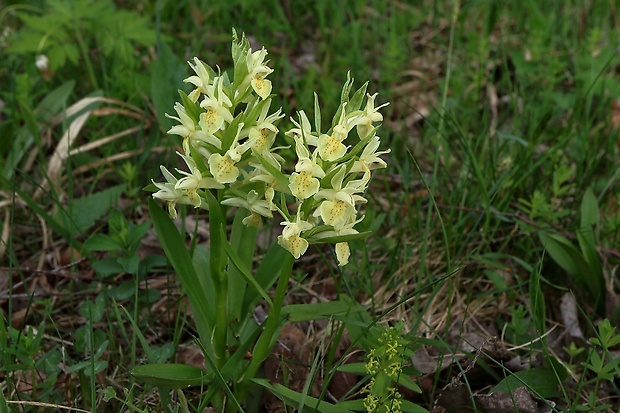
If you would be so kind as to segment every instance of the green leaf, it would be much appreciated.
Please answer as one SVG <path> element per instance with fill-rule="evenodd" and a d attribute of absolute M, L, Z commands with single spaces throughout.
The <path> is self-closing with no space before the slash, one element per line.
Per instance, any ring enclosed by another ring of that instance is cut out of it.
<path fill-rule="evenodd" d="M 272 305 L 271 299 L 267 293 L 260 285 L 252 275 L 249 270 L 245 265 L 242 259 L 238 256 L 236 254 L 225 239 L 225 237 L 222 237 L 221 245 L 222 245 L 225 251 L 237 270 L 239 275 L 247 282 L 247 284 L 254 288 L 269 305 Z M 229 291 L 235 291 L 234 289 Z M 240 293 L 239 296 L 243 296 Z"/>
<path fill-rule="evenodd" d="M 344 364 L 339 366 L 337 369 L 339 371 L 353 373 L 359 375 L 363 375 L 367 374 L 366 369 L 366 364 L 364 363 L 347 363 L 349 364 Z"/>
<path fill-rule="evenodd" d="M 341 235 L 327 237 L 322 237 L 309 235 L 307 239 L 310 244 L 317 244 L 328 243 L 333 244 L 341 242 L 348 242 L 357 240 L 364 239 L 371 235 L 373 231 L 367 231 L 355 234 Z M 320 235 L 320 231 L 319 233 L 316 235 Z"/>
<path fill-rule="evenodd" d="M 602 289 L 601 281 L 579 251 L 564 237 L 556 234 L 549 234 L 543 231 L 539 231 L 538 234 L 544 247 L 551 257 L 555 260 L 557 264 L 574 277 L 579 286 L 583 288 L 587 288 L 595 300 L 600 298 L 600 292 Z"/>
<path fill-rule="evenodd" d="M 558 381 L 561 382 L 565 381 L 569 376 L 568 371 L 564 364 L 560 361 L 553 355 L 547 354 L 545 357 L 545 367 L 546 367 L 554 371 Z"/>
<path fill-rule="evenodd" d="M 530 305 L 534 323 L 535 326 L 539 335 L 544 334 L 546 325 L 546 313 L 544 295 L 540 286 L 540 269 L 536 268 L 531 273 L 529 285 L 529 293 Z"/>
<path fill-rule="evenodd" d="M 150 306 L 159 300 L 160 300 L 162 295 L 160 290 L 151 288 L 152 289 L 147 289 L 140 291 L 138 299 L 140 304 L 142 304 L 146 306 Z"/>
<path fill-rule="evenodd" d="M 125 248 L 129 225 L 122 212 L 117 208 L 115 208 L 110 210 L 108 218 L 108 228 L 110 236 L 115 239 L 119 240 Z"/>
<path fill-rule="evenodd" d="M 142 332 L 136 321 L 126 308 L 122 306 L 119 306 L 115 308 L 121 308 L 125 314 L 125 315 L 132 325 L 134 333 L 140 342 L 143 348 L 149 363 L 155 363 L 156 357 L 153 350 Z"/>
<path fill-rule="evenodd" d="M 250 48 L 249 42 L 243 32 L 240 40 L 237 34 L 233 28 L 233 34 L 232 32 L 233 39 L 231 47 L 231 51 L 234 67 L 233 73 L 234 79 L 233 88 L 236 90 L 248 74 L 248 70 L 246 62 L 247 53 L 249 52 Z"/>
<path fill-rule="evenodd" d="M 78 310 L 78 314 L 93 322 L 100 322 L 105 312 L 106 302 L 104 294 L 98 294 L 94 301 L 84 301 Z"/>
<path fill-rule="evenodd" d="M 193 366 L 182 364 L 148 364 L 135 367 L 131 371 L 131 375 L 141 382 L 152 385 L 168 389 L 181 389 L 192 386 L 203 386 L 207 381 L 207 375 L 205 371 Z"/>
<path fill-rule="evenodd" d="M 8 348 L 8 336 L 7 331 L 8 331 L 5 319 L 3 313 L 0 313 L 0 356 L 4 356 L 3 352 Z M 2 393 L 1 391 L 0 394 Z"/>
<path fill-rule="evenodd" d="M 365 407 L 363 399 L 357 399 L 355 400 L 351 400 L 343 401 L 338 403 L 337 406 L 341 408 L 356 411 L 366 411 L 366 407 Z"/>
<path fill-rule="evenodd" d="M 355 111 L 360 109 L 363 101 L 366 95 L 367 85 L 368 87 L 369 82 L 366 82 L 355 92 L 353 96 L 349 101 L 347 108 L 347 112 Z M 364 137 L 359 137 L 362 138 Z"/>
<path fill-rule="evenodd" d="M 109 296 L 118 301 L 124 301 L 129 299 L 135 294 L 136 290 L 136 286 L 135 281 L 127 281 L 109 290 Z"/>
<path fill-rule="evenodd" d="M 510 394 L 515 390 L 520 387 L 526 386 L 529 391 L 544 399 L 553 397 L 558 395 L 558 386 L 559 382 L 555 371 L 550 367 L 538 367 L 514 373 L 504 379 L 496 386 L 492 390 L 492 392 L 502 392 Z"/>
<path fill-rule="evenodd" d="M 418 384 L 406 374 L 401 374 L 398 379 L 398 384 L 403 386 L 412 391 L 418 393 L 422 393 L 422 391 Z"/>
<path fill-rule="evenodd" d="M 347 296 L 341 295 L 340 299 L 335 301 L 311 304 L 295 304 L 286 306 L 282 308 L 282 314 L 287 317 L 287 321 L 294 322 L 316 320 L 331 318 L 342 319 L 354 312 L 365 311 L 363 307 Z"/>
<path fill-rule="evenodd" d="M 237 136 L 241 122 L 244 118 L 243 114 L 239 113 L 233 120 L 226 128 L 223 135 L 221 146 L 222 153 L 230 149 L 234 141 Z"/>
<path fill-rule="evenodd" d="M 263 290 L 269 290 L 273 285 L 280 275 L 282 267 L 281 264 L 287 255 L 291 254 L 278 244 L 274 244 L 269 249 L 265 255 L 254 275 L 254 278 Z M 261 297 L 258 289 L 255 288 L 246 290 L 242 306 L 242 308 L 248 309 L 253 307 Z"/>
<path fill-rule="evenodd" d="M 60 216 L 59 219 L 65 223 L 65 227 L 70 228 L 74 234 L 86 233 L 96 222 L 100 218 L 116 204 L 120 196 L 126 190 L 126 184 L 121 184 L 93 194 L 84 196 L 71 202 L 65 211 L 59 212 Z"/>
<path fill-rule="evenodd" d="M 266 380 L 260 379 L 253 379 L 254 382 L 266 388 L 288 405 L 297 409 L 301 403 L 303 407 L 300 412 L 313 412 L 318 411 L 322 413 L 350 413 L 351 411 L 338 405 L 334 405 L 310 396 L 291 390 L 280 384 L 271 385 Z"/>
<path fill-rule="evenodd" d="M 202 287 L 203 294 L 205 298 L 205 304 L 207 307 L 207 312 L 210 314 L 215 314 L 215 301 L 214 284 L 210 274 L 210 250 L 206 247 L 202 245 L 197 245 L 194 250 L 192 258 L 192 262 L 199 281 Z"/>
<path fill-rule="evenodd" d="M 90 353 L 94 347 L 98 346 L 106 340 L 106 334 L 101 330 L 92 330 L 86 325 L 81 327 L 76 330 L 75 335 L 74 347 L 78 352 L 85 353 Z"/>
<path fill-rule="evenodd" d="M 605 295 L 605 282 L 599 254 L 596 248 L 592 234 L 592 231 L 587 235 L 580 229 L 576 231 L 577 239 L 584 258 L 588 265 L 591 271 L 587 280 L 591 289 L 593 295 L 600 306 L 603 302 L 603 298 Z"/>
<path fill-rule="evenodd" d="M 258 159 L 261 164 L 269 174 L 273 176 L 277 180 L 279 184 L 285 188 L 288 188 L 288 179 L 279 169 L 275 167 L 262 156 L 257 152 L 252 154 Z"/>
<path fill-rule="evenodd" d="M 93 357 L 94 359 L 98 359 L 102 357 L 109 343 L 109 340 L 106 340 L 102 343 L 101 343 L 94 356 Z"/>
<path fill-rule="evenodd" d="M 123 251 L 123 245 L 107 235 L 101 234 L 95 234 L 84 242 L 84 247 L 90 251 Z"/>
<path fill-rule="evenodd" d="M 226 220 L 220 202 L 209 190 L 205 194 L 207 199 L 209 208 L 209 225 L 210 247 L 210 275 L 214 280 L 216 288 L 223 280 L 226 276 L 226 257 L 223 244 L 227 242 L 224 229 L 226 224 Z"/>
<path fill-rule="evenodd" d="M 107 366 L 107 361 L 103 360 L 94 362 L 94 363 L 90 360 L 86 360 L 73 365 L 67 368 L 67 372 L 71 373 L 73 372 L 82 371 L 87 377 L 91 377 L 92 373 L 97 374 L 104 370 Z"/>
<path fill-rule="evenodd" d="M 75 80 L 69 80 L 64 83 L 46 95 L 37 106 L 36 111 L 38 120 L 42 122 L 46 122 L 61 111 L 65 109 L 69 98 L 73 92 L 75 85 Z"/>
<path fill-rule="evenodd" d="M 349 97 L 354 81 L 355 80 L 351 77 L 351 73 L 349 70 L 347 73 L 347 79 L 343 85 L 342 91 L 341 94 L 341 102 L 340 108 L 342 108 L 342 104 L 349 101 Z M 332 128 L 336 125 L 340 117 L 340 113 L 339 115 L 338 111 L 334 117 L 334 119 L 336 119 L 335 123 L 332 124 Z"/>
<path fill-rule="evenodd" d="M 192 260 L 185 246 L 185 244 L 176 227 L 170 218 L 157 204 L 153 199 L 149 197 L 149 212 L 160 241 L 188 296 L 193 312 L 200 338 L 206 347 L 210 342 L 214 321 L 214 315 L 208 311 L 209 305 L 193 265 Z"/>
<path fill-rule="evenodd" d="M 167 130 L 175 124 L 175 121 L 166 117 L 164 113 L 168 112 L 176 116 L 173 108 L 177 91 L 177 85 L 182 84 L 182 80 L 187 71 L 187 66 L 177 57 L 169 46 L 163 41 L 160 46 L 159 53 L 156 59 L 151 62 L 151 77 L 150 94 L 157 117 L 158 123 L 162 130 Z"/>
<path fill-rule="evenodd" d="M 139 257 L 136 253 L 128 257 L 119 257 L 118 260 L 119 264 L 121 264 L 123 271 L 129 274 L 138 274 L 139 265 L 140 261 L 139 262 Z"/>
<path fill-rule="evenodd" d="M 114 12 L 115 20 L 106 26 L 110 35 L 116 37 L 116 40 L 126 42 L 133 51 L 134 48 L 130 42 L 133 41 L 145 46 L 149 46 L 155 43 L 156 37 L 154 31 L 150 28 L 150 23 L 148 19 L 135 13 L 124 10 L 118 10 Z M 163 47 L 165 43 L 159 45 Z"/>
<path fill-rule="evenodd" d="M 73 65 L 77 65 L 79 61 L 80 56 L 80 52 L 78 47 L 75 45 L 69 43 L 65 43 L 62 47 L 64 52 L 64 54 L 67 58 Z M 53 61 L 51 64 L 51 68 L 55 67 L 54 66 Z"/>
<path fill-rule="evenodd" d="M 383 371 L 380 370 L 375 376 L 374 379 L 375 379 L 371 389 L 371 393 L 376 396 L 377 395 L 385 394 L 391 386 L 392 382 L 391 378 Z"/>
<path fill-rule="evenodd" d="M 251 348 L 263 330 L 254 323 L 254 330 L 246 338 L 234 352 L 232 356 L 227 361 L 220 371 L 222 378 L 231 378 L 236 381 L 239 382 L 242 376 L 244 381 L 249 379 L 244 376 L 247 363 L 245 356 Z M 213 397 L 226 382 L 221 380 L 214 380 L 210 384 L 207 392 L 204 397 L 207 401 Z M 209 360 L 210 355 L 207 359 L 207 362 L 211 364 L 214 360 Z"/>
<path fill-rule="evenodd" d="M 428 410 L 418 405 L 407 400 L 402 400 L 401 403 L 401 407 L 403 412 L 410 413 L 428 413 Z"/>
<path fill-rule="evenodd" d="M 15 128 L 14 134 L 5 134 L 1 136 L 13 136 L 13 139 L 5 139 L 2 145 L 8 149 L 8 153 L 4 156 L 1 168 L 2 172 L 2 177 L 8 181 L 14 176 L 19 164 L 25 155 L 29 154 L 34 143 L 39 144 L 40 136 L 39 130 L 41 124 L 45 124 L 53 117 L 66 108 L 68 99 L 72 92 L 75 86 L 75 81 L 67 81 L 47 94 L 33 111 L 28 104 L 28 99 L 17 98 L 20 110 L 25 119 L 25 125 L 19 129 Z M 16 94 L 26 96 L 30 94 L 32 87 L 28 75 L 22 75 L 17 77 L 17 89 Z"/>
<path fill-rule="evenodd" d="M 115 275 L 123 272 L 123 268 L 116 258 L 106 258 L 99 260 L 92 263 L 91 266 L 97 273 L 103 277 L 107 277 L 111 275 Z"/>
<path fill-rule="evenodd" d="M 102 394 L 103 402 L 107 402 L 112 399 L 116 398 L 116 393 L 113 387 L 109 386 L 104 389 L 99 389 L 97 393 Z"/>
<path fill-rule="evenodd" d="M 235 294 L 229 294 L 228 301 L 228 312 L 230 320 L 241 320 L 243 317 L 250 316 L 254 312 L 242 306 L 245 291 L 248 284 L 251 284 L 262 296 L 269 297 L 256 280 L 250 271 L 253 262 L 256 240 L 257 229 L 253 227 L 248 227 L 241 222 L 249 214 L 245 209 L 239 209 L 236 214 L 233 223 L 230 240 L 230 252 L 235 253 L 231 255 L 227 248 L 227 252 L 231 261 L 228 266 L 228 287 L 229 291 L 235 291 Z M 237 263 L 233 262 L 236 258 Z"/>
<path fill-rule="evenodd" d="M 596 249 L 596 245 L 592 235 L 592 230 L 584 230 L 580 228 L 576 232 L 577 239 L 582 253 L 584 258 L 590 267 L 593 269 L 594 273 L 599 274 L 601 273 L 600 262 L 600 258 Z"/>
<path fill-rule="evenodd" d="M 140 242 L 148 232 L 151 226 L 150 222 L 145 222 L 134 226 L 130 225 L 130 227 L 127 239 L 127 246 L 130 247 L 131 252 L 135 252 Z"/>
<path fill-rule="evenodd" d="M 321 124 L 322 120 L 321 117 L 321 113 L 318 95 L 315 91 L 314 94 L 314 113 L 315 131 L 320 134 L 322 125 Z M 300 121 L 301 123 L 301 118 Z"/>
<path fill-rule="evenodd" d="M 592 234 L 591 240 L 592 244 L 595 244 L 594 233 L 593 234 L 594 228 L 598 226 L 600 222 L 599 205 L 596 197 L 590 187 L 585 192 L 582 200 L 580 212 L 581 212 L 580 229 L 586 234 Z"/>

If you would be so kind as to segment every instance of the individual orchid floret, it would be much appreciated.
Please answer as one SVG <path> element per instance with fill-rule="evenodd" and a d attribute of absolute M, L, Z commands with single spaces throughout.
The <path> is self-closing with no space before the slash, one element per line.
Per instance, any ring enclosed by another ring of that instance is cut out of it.
<path fill-rule="evenodd" d="M 289 188 L 294 196 L 299 199 L 306 199 L 311 197 L 318 192 L 320 185 L 319 179 L 324 177 L 325 173 L 321 167 L 317 164 L 317 159 L 316 152 L 311 156 L 308 148 L 305 144 L 301 137 L 295 138 L 296 144 L 296 152 L 298 157 L 298 161 L 295 167 L 295 172 L 290 175 L 289 182 Z"/>
<path fill-rule="evenodd" d="M 195 103 L 199 98 L 201 94 L 213 94 L 213 88 L 209 73 L 205 64 L 196 57 L 194 57 L 194 64 L 188 60 L 188 63 L 196 74 L 183 80 L 184 83 L 190 83 L 196 87 L 188 96 L 191 101 Z"/>
<path fill-rule="evenodd" d="M 284 192 L 289 188 L 283 187 L 273 174 L 266 170 L 262 164 L 251 164 L 255 169 L 253 176 L 250 179 L 251 182 L 263 182 L 265 185 L 265 190 L 264 197 L 268 204 L 271 211 L 276 211 L 278 208 L 273 201 L 275 195 L 275 191 Z M 277 169 L 279 171 L 281 167 L 279 163 L 278 165 L 274 165 Z"/>
<path fill-rule="evenodd" d="M 299 199 L 303 200 L 309 198 L 318 192 L 320 185 L 320 181 L 316 178 L 310 173 L 305 171 L 291 173 L 289 180 L 289 187 L 294 196 Z"/>
<path fill-rule="evenodd" d="M 284 115 L 281 108 L 277 111 L 268 116 L 267 115 L 270 107 L 271 99 L 269 102 L 265 104 L 256 122 L 255 126 L 251 127 L 248 133 L 250 139 L 254 141 L 252 149 L 263 155 L 269 152 L 275 140 L 276 135 L 279 130 L 274 124 L 285 116 Z"/>
<path fill-rule="evenodd" d="M 155 199 L 160 199 L 166 202 L 169 215 L 174 219 L 177 217 L 176 205 L 177 203 L 184 204 L 191 204 L 191 202 L 186 191 L 175 188 L 178 181 L 163 165 L 160 168 L 167 182 L 163 183 L 159 183 L 152 180 L 152 182 L 159 190 L 151 195 Z"/>
<path fill-rule="evenodd" d="M 251 85 L 256 94 L 264 100 L 271 94 L 272 86 L 271 81 L 266 79 L 266 76 L 273 72 L 273 69 L 269 68 L 264 61 L 267 54 L 267 50 L 263 48 L 260 50 L 252 53 L 250 49 L 247 55 L 246 62 Z"/>
<path fill-rule="evenodd" d="M 238 143 L 244 124 L 239 123 L 236 135 L 231 146 L 224 155 L 217 153 L 210 156 L 208 160 L 209 168 L 211 173 L 217 182 L 224 184 L 235 182 L 240 174 L 240 170 L 235 164 L 240 161 L 244 153 L 248 151 L 253 146 L 253 139 L 248 139 L 242 144 Z"/>
<path fill-rule="evenodd" d="M 357 220 L 352 220 L 348 222 L 338 230 L 329 230 L 320 232 L 312 236 L 317 239 L 331 238 L 349 235 L 355 235 L 359 233 L 354 227 L 366 217 L 363 215 L 356 219 Z"/>
<path fill-rule="evenodd" d="M 197 167 L 195 162 L 191 157 L 180 154 L 179 155 L 183 158 L 187 165 L 190 172 L 187 172 L 177 169 L 178 173 L 185 175 L 183 178 L 179 179 L 175 185 L 175 189 L 182 189 L 187 191 L 187 195 L 191 203 L 195 207 L 199 207 L 202 202 L 202 198 L 198 195 L 197 190 L 202 189 L 216 189 L 223 188 L 223 185 L 211 177 L 203 175 L 199 168 Z"/>
<path fill-rule="evenodd" d="M 355 218 L 356 214 L 355 207 L 349 203 L 340 199 L 336 199 L 332 200 L 326 200 L 322 202 L 313 215 L 320 215 L 321 218 L 326 225 L 330 225 L 337 231 L 341 229 Z"/>
<path fill-rule="evenodd" d="M 367 200 L 358 194 L 364 193 L 370 178 L 370 172 L 366 171 L 360 179 L 350 181 L 344 184 L 344 180 L 346 171 L 346 165 L 341 165 L 339 168 L 337 173 L 331 178 L 331 188 L 324 188 L 317 192 L 316 197 L 317 200 L 326 199 L 332 201 L 340 200 L 349 204 L 354 207 L 356 204 L 365 203 Z"/>
<path fill-rule="evenodd" d="M 284 221 L 280 224 L 285 225 L 285 227 L 282 232 L 282 235 L 278 236 L 278 244 L 285 248 L 297 259 L 306 252 L 309 244 L 307 240 L 301 237 L 302 232 L 310 229 L 314 226 L 307 221 L 301 219 L 301 217 L 299 209 L 294 221 Z"/>
<path fill-rule="evenodd" d="M 318 142 L 318 148 L 320 157 L 324 160 L 329 162 L 338 160 L 346 154 L 347 148 L 342 142 L 347 136 L 352 127 L 346 115 L 346 101 L 341 108 L 341 114 L 339 122 L 334 127 L 331 135 L 324 134 L 319 137 Z"/>
<path fill-rule="evenodd" d="M 335 248 L 336 255 L 338 262 L 338 266 L 343 266 L 347 264 L 348 264 L 350 256 L 351 255 L 350 248 L 347 242 L 339 242 L 341 243 L 336 243 Z"/>
<path fill-rule="evenodd" d="M 240 174 L 239 169 L 235 165 L 237 161 L 232 158 L 228 152 L 223 155 L 216 153 L 211 156 L 208 160 L 209 168 L 211 173 L 217 182 L 224 184 L 235 182 Z"/>
<path fill-rule="evenodd" d="M 321 232 L 315 235 L 317 239 L 325 238 L 358 234 L 359 232 L 353 227 L 364 219 L 364 215 L 357 220 L 348 222 L 348 223 L 338 230 L 330 230 Z M 350 254 L 350 250 L 349 246 L 347 242 L 340 242 L 335 244 L 335 251 L 339 266 L 343 266 L 347 264 L 349 260 Z"/>
<path fill-rule="evenodd" d="M 367 137 L 372 131 L 374 129 L 373 122 L 381 122 L 383 118 L 382 114 L 378 112 L 378 110 L 390 104 L 387 102 L 375 108 L 375 100 L 378 93 L 372 94 L 374 95 L 367 94 L 367 101 L 365 109 L 362 113 L 355 121 L 357 133 L 360 139 Z"/>
<path fill-rule="evenodd" d="M 249 216 L 244 218 L 242 222 L 249 226 L 260 226 L 262 223 L 261 217 L 273 218 L 269 203 L 267 200 L 261 198 L 259 194 L 256 190 L 251 190 L 246 194 L 246 197 L 239 196 L 226 199 L 221 202 L 224 205 L 233 206 L 246 209 L 251 213 Z"/>
<path fill-rule="evenodd" d="M 184 152 L 189 155 L 189 146 L 190 142 L 202 142 L 210 144 L 219 149 L 221 146 L 221 142 L 214 136 L 207 133 L 203 130 L 197 130 L 195 122 L 187 114 L 184 106 L 177 102 L 174 107 L 174 108 L 178 115 L 178 117 L 165 114 L 168 118 L 176 120 L 182 124 L 180 125 L 175 125 L 166 133 L 171 134 L 178 135 L 184 138 L 183 144 Z"/>
<path fill-rule="evenodd" d="M 319 206 L 313 215 L 320 216 L 325 224 L 333 226 L 336 231 L 342 230 L 347 224 L 353 221 L 356 215 L 355 205 L 358 203 L 365 203 L 366 199 L 357 194 L 364 192 L 370 177 L 370 173 L 364 174 L 364 177 L 358 180 L 352 180 L 343 186 L 343 182 L 347 165 L 342 165 L 338 171 L 331 180 L 332 188 L 326 188 L 319 191 L 315 198 L 318 199 L 326 199 Z"/>
<path fill-rule="evenodd" d="M 232 103 L 228 96 L 223 91 L 223 77 L 217 77 L 214 81 L 214 86 L 213 90 L 208 91 L 207 95 L 200 105 L 206 112 L 201 113 L 199 123 L 203 131 L 204 131 L 208 134 L 213 134 L 223 128 L 225 122 L 230 123 L 233 119 L 233 115 L 231 112 Z"/>
<path fill-rule="evenodd" d="M 307 145 L 316 147 L 318 144 L 318 139 L 316 135 L 312 133 L 311 124 L 304 111 L 299 111 L 300 123 L 291 118 L 291 120 L 296 127 L 291 129 L 284 134 L 294 138 L 298 137 L 303 138 L 307 144 Z"/>
<path fill-rule="evenodd" d="M 387 166 L 386 162 L 379 156 L 390 153 L 390 149 L 383 151 L 377 151 L 380 143 L 380 138 L 377 136 L 373 136 L 360 155 L 358 160 L 355 161 L 350 172 L 365 172 L 386 167 Z"/>

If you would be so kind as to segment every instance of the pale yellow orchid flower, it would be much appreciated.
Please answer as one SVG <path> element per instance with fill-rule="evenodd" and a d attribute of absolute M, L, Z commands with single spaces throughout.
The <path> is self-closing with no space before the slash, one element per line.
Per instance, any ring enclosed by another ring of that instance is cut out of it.
<path fill-rule="evenodd" d="M 202 189 L 217 189 L 225 187 L 213 178 L 208 176 L 204 176 L 191 157 L 179 154 L 184 160 L 188 166 L 189 172 L 177 169 L 177 172 L 185 176 L 179 180 L 175 185 L 175 189 L 182 189 L 187 191 L 187 195 L 191 203 L 196 207 L 201 206 L 202 200 L 200 196 L 198 195 L 197 190 Z"/>
<path fill-rule="evenodd" d="M 217 77 L 214 81 L 214 89 L 209 91 L 207 95 L 200 105 L 206 111 L 200 114 L 199 123 L 203 131 L 204 131 L 208 134 L 213 134 L 224 128 L 224 123 L 230 123 L 233 119 L 233 115 L 231 112 L 232 103 L 228 96 L 223 91 L 223 77 Z"/>
<path fill-rule="evenodd" d="M 163 183 L 156 182 L 152 179 L 151 181 L 159 190 L 151 195 L 155 199 L 160 199 L 166 202 L 169 215 L 174 219 L 177 217 L 176 205 L 177 203 L 184 204 L 191 204 L 191 202 L 186 191 L 175 188 L 178 181 L 162 164 L 160 168 L 167 182 Z"/>
<path fill-rule="evenodd" d="M 318 139 L 318 148 L 321 159 L 331 162 L 340 159 L 346 154 L 347 148 L 342 142 L 347 138 L 348 134 L 352 127 L 346 115 L 346 101 L 342 106 L 341 115 L 338 123 L 334 127 L 331 135 L 323 134 Z"/>
<path fill-rule="evenodd" d="M 182 124 L 173 126 L 167 133 L 170 134 L 178 135 L 184 138 L 183 145 L 185 154 L 190 154 L 189 145 L 190 143 L 201 142 L 212 145 L 218 149 L 221 147 L 221 141 L 216 137 L 207 133 L 202 129 L 198 130 L 194 121 L 187 114 L 184 106 L 177 102 L 174 107 L 179 117 L 166 114 L 166 117 L 176 120 Z"/>
<path fill-rule="evenodd" d="M 302 232 L 310 229 L 314 226 L 307 221 L 301 219 L 300 212 L 299 210 L 294 221 L 284 221 L 280 224 L 285 225 L 285 227 L 282 232 L 282 235 L 278 236 L 278 244 L 287 250 L 297 259 L 306 252 L 309 245 L 308 241 L 301 236 Z"/>
<path fill-rule="evenodd" d="M 267 49 L 263 48 L 260 50 L 252 53 L 249 49 L 246 60 L 251 86 L 258 96 L 265 100 L 271 94 L 272 86 L 271 81 L 265 77 L 274 71 L 263 62 L 267 54 Z"/>
<path fill-rule="evenodd" d="M 294 138 L 303 138 L 308 146 L 312 146 L 316 147 L 318 144 L 318 138 L 315 133 L 313 133 L 311 128 L 311 124 L 307 116 L 303 110 L 298 112 L 300 118 L 300 122 L 298 122 L 292 118 L 290 119 L 296 127 L 291 129 L 284 134 Z"/>
<path fill-rule="evenodd" d="M 194 64 L 188 60 L 189 65 L 196 74 L 183 80 L 184 83 L 190 83 L 196 87 L 188 96 L 192 102 L 196 103 L 201 94 L 213 94 L 213 86 L 208 72 L 204 63 L 194 56 Z"/>
<path fill-rule="evenodd" d="M 355 121 L 357 133 L 360 139 L 367 137 L 372 131 L 374 129 L 373 122 L 381 122 L 383 118 L 382 114 L 378 112 L 378 110 L 390 104 L 387 102 L 377 107 L 374 106 L 376 97 L 377 97 L 378 93 L 372 94 L 374 95 L 367 94 L 367 101 L 365 109 L 359 117 L 357 117 Z"/>
<path fill-rule="evenodd" d="M 240 174 L 240 170 L 235 164 L 240 161 L 244 153 L 250 149 L 254 142 L 252 139 L 248 139 L 242 144 L 238 144 L 244 125 L 245 124 L 239 123 L 236 135 L 231 146 L 224 155 L 217 153 L 212 154 L 209 158 L 208 161 L 210 171 L 216 181 L 222 184 L 227 184 L 235 182 Z"/>
<path fill-rule="evenodd" d="M 296 146 L 296 150 L 298 161 L 295 167 L 295 172 L 290 175 L 289 182 L 289 188 L 294 196 L 299 199 L 306 199 L 311 197 L 318 192 L 320 185 L 319 179 L 324 177 L 325 173 L 322 168 L 318 165 L 317 160 L 316 152 L 311 156 L 308 148 L 301 137 L 295 137 Z"/>
<path fill-rule="evenodd" d="M 387 165 L 385 161 L 379 157 L 382 155 L 390 153 L 390 149 L 383 151 L 377 151 L 380 144 L 380 138 L 377 136 L 373 136 L 360 155 L 358 160 L 355 161 L 350 172 L 365 172 L 386 167 Z"/>

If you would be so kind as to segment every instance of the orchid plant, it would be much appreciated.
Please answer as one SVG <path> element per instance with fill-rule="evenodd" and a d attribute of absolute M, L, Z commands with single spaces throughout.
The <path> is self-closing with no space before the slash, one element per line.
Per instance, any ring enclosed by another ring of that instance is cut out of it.
<path fill-rule="evenodd" d="M 379 110 L 388 104 L 376 105 L 377 94 L 366 94 L 367 83 L 352 93 L 353 79 L 348 75 L 341 94 L 341 102 L 329 129 L 323 133 L 320 103 L 315 93 L 314 124 L 302 109 L 291 121 L 294 127 L 284 133 L 285 145 L 277 146 L 279 123 L 285 116 L 281 109 L 272 110 L 273 96 L 266 50 L 252 51 L 247 39 L 233 32 L 232 53 L 234 68 L 232 76 L 195 58 L 189 64 L 195 74 L 184 80 L 194 87 L 188 95 L 180 91 L 181 101 L 174 106 L 176 115 L 169 117 L 179 123 L 167 132 L 182 138 L 182 152 L 177 153 L 187 166 L 186 170 L 176 169 L 176 174 L 161 166 L 164 182 L 152 182 L 153 198 L 165 201 L 169 217 L 177 218 L 177 205 L 186 204 L 209 212 L 210 248 L 197 258 L 200 250 L 196 248 L 192 261 L 176 228 L 156 204 L 150 203 L 151 214 L 160 239 L 188 294 L 196 321 L 199 340 L 211 369 L 207 372 L 175 367 L 182 378 L 172 382 L 148 365 L 134 370 L 134 376 L 163 387 L 181 387 L 188 384 L 209 383 L 209 403 L 234 410 L 242 407 L 237 401 L 249 391 L 250 384 L 273 347 L 282 323 L 282 306 L 294 260 L 305 254 L 311 244 L 333 243 L 339 267 L 346 265 L 351 257 L 348 241 L 364 237 L 354 226 L 361 221 L 360 206 L 368 202 L 364 196 L 373 170 L 387 167 L 381 156 L 390 150 L 381 151 L 377 129 L 383 118 Z M 278 216 L 283 227 L 276 244 L 267 253 L 255 272 L 251 273 L 257 229 L 264 221 Z M 261 298 L 270 306 L 266 320 L 257 322 L 253 317 L 255 305 Z M 227 217 L 234 207 L 237 212 L 228 237 Z M 266 292 L 277 281 L 275 294 L 272 299 Z"/>

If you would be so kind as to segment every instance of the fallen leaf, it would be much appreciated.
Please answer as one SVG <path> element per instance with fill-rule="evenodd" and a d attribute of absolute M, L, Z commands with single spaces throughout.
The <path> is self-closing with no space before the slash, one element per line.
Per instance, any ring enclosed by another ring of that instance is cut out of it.
<path fill-rule="evenodd" d="M 516 412 L 523 413 L 546 413 L 551 412 L 554 405 L 552 402 L 537 400 L 529 393 L 525 387 L 521 387 L 514 390 L 511 394 L 502 392 L 497 392 L 486 395 L 475 395 L 476 408 L 482 413 L 512 413 Z"/>
<path fill-rule="evenodd" d="M 560 305 L 560 311 L 565 328 L 571 338 L 576 339 L 582 342 L 585 342 L 585 338 L 579 326 L 578 313 L 575 297 L 571 292 L 567 292 L 562 297 Z"/>

